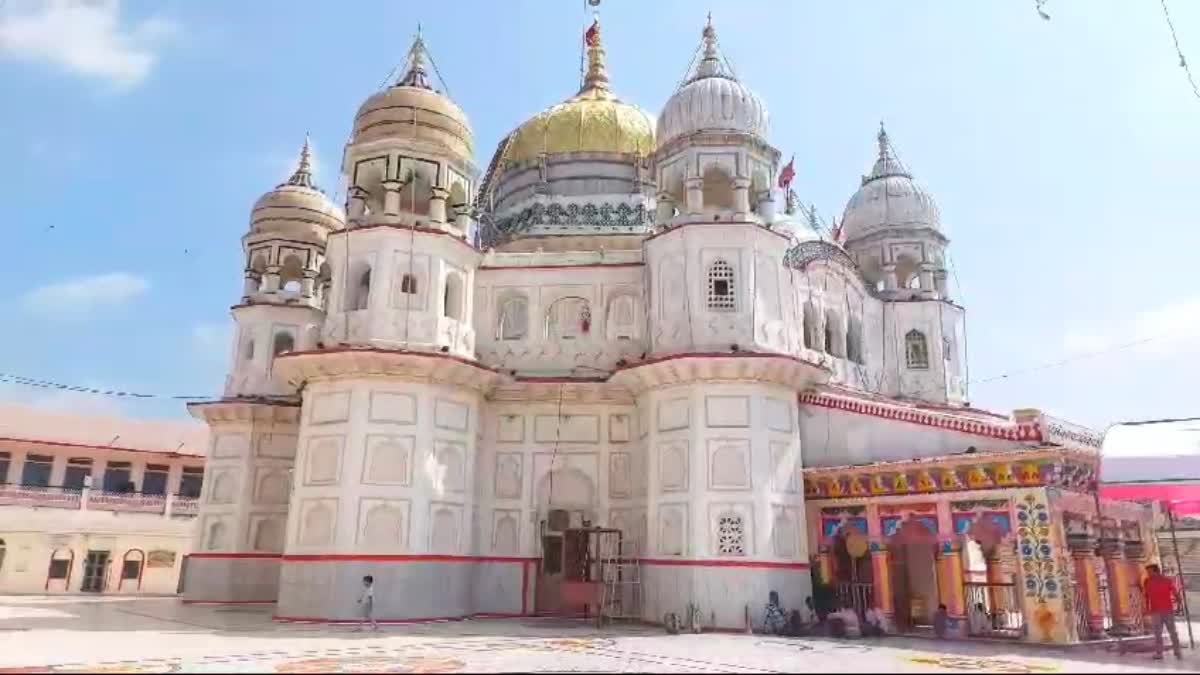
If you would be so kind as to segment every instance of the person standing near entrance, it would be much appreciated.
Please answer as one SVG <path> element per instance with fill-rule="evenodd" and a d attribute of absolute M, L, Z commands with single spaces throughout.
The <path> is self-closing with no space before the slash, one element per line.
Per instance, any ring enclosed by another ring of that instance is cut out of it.
<path fill-rule="evenodd" d="M 378 625 L 375 620 L 373 613 L 373 601 L 374 597 L 373 576 L 367 575 L 363 577 L 363 590 L 357 602 L 361 607 L 361 619 L 356 631 L 361 631 L 364 625 L 369 621 L 373 630 L 378 631 Z"/>
<path fill-rule="evenodd" d="M 1163 657 L 1163 646 L 1162 631 L 1165 626 L 1170 637 L 1174 654 L 1178 660 L 1182 658 L 1180 643 L 1175 622 L 1174 610 L 1176 603 L 1180 602 L 1179 594 L 1172 580 L 1161 573 L 1160 567 L 1156 564 L 1151 564 L 1146 567 L 1148 575 L 1144 583 L 1143 591 L 1150 616 L 1155 648 L 1154 659 L 1160 661 Z"/>

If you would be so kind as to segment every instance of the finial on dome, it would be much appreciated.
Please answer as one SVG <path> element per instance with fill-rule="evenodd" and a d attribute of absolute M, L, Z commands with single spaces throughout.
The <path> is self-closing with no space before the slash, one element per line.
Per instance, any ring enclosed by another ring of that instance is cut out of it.
<path fill-rule="evenodd" d="M 877 159 L 870 174 L 863 177 L 863 184 L 878 178 L 891 175 L 895 175 L 911 177 L 907 170 L 896 156 L 883 122 L 881 120 L 879 131 L 877 135 L 878 151 Z"/>
<path fill-rule="evenodd" d="M 305 140 L 301 150 L 300 155 L 296 169 L 290 177 L 284 184 L 279 186 L 288 185 L 299 186 L 317 190 L 312 178 L 311 155 L 310 141 L 309 134 L 306 132 Z"/>
<path fill-rule="evenodd" d="M 690 80 L 708 77 L 721 76 L 729 77 L 724 68 L 723 61 L 717 43 L 717 38 L 710 11 L 707 15 L 706 24 L 702 32 L 703 55 L 695 70 L 695 75 Z"/>
<path fill-rule="evenodd" d="M 884 123 L 881 119 L 879 126 L 879 131 L 877 135 L 879 158 L 882 160 L 886 158 L 890 152 L 890 146 L 888 137 Z"/>
<path fill-rule="evenodd" d="M 418 30 L 408 54 L 407 61 L 407 70 L 396 85 L 429 89 L 434 89 L 429 82 L 425 67 L 425 59 L 427 52 L 421 33 L 421 27 L 418 23 Z"/>
<path fill-rule="evenodd" d="M 587 56 L 588 66 L 580 92 L 595 89 L 609 90 L 609 80 L 606 69 L 605 54 L 601 41 L 600 20 L 596 17 L 591 25 L 585 33 L 584 38 L 587 49 Z"/>

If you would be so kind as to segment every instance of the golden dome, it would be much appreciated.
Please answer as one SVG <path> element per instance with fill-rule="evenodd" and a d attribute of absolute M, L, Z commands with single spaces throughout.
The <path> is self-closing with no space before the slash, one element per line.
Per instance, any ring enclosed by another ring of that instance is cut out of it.
<path fill-rule="evenodd" d="M 581 152 L 594 152 L 649 155 L 654 149 L 654 118 L 639 107 L 622 102 L 611 92 L 604 61 L 604 51 L 600 43 L 598 22 L 587 33 L 589 66 L 583 86 L 577 95 L 544 111 L 522 124 L 511 136 L 503 159 L 512 162 L 523 162 L 537 159 L 542 153 L 551 154 Z"/>
<path fill-rule="evenodd" d="M 396 84 L 369 97 L 359 109 L 354 120 L 351 143 L 366 142 L 387 138 L 413 138 L 440 144 L 458 157 L 469 162 L 473 156 L 472 135 L 467 116 L 450 98 L 434 89 L 425 71 L 426 47 L 419 33 L 409 51 L 408 69 Z"/>

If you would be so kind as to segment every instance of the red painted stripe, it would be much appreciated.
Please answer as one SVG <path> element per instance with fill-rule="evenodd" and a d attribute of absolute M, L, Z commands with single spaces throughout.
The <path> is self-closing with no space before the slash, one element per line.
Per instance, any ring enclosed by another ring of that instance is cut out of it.
<path fill-rule="evenodd" d="M 391 555 L 383 554 L 379 555 L 369 554 L 287 554 L 282 556 L 283 562 L 324 562 L 347 561 L 380 562 L 438 562 L 461 563 L 522 563 L 537 562 L 540 558 L 520 557 L 486 556 L 472 556 L 433 554 L 411 554 Z"/>
<path fill-rule="evenodd" d="M 187 555 L 191 559 L 268 559 L 273 560 L 281 558 L 283 555 L 276 553 L 194 553 Z"/>
<path fill-rule="evenodd" d="M 179 453 L 173 451 L 159 450 L 149 450 L 115 446 L 94 445 L 29 438 L 0 437 L 0 442 L 42 445 L 69 448 L 145 454 L 151 454 L 177 458 L 192 459 L 202 464 L 205 459 L 204 455 L 198 455 Z"/>
<path fill-rule="evenodd" d="M 209 606 L 244 605 L 248 606 L 253 605 L 262 606 L 271 605 L 275 605 L 277 601 L 227 601 L 205 600 L 191 600 L 185 599 L 180 602 L 187 605 Z"/>
<path fill-rule="evenodd" d="M 640 564 L 651 566 L 673 566 L 727 568 L 745 568 L 752 569 L 756 568 L 806 570 L 810 568 L 810 564 L 805 562 L 794 563 L 745 560 L 698 560 L 676 559 L 639 559 Z"/>

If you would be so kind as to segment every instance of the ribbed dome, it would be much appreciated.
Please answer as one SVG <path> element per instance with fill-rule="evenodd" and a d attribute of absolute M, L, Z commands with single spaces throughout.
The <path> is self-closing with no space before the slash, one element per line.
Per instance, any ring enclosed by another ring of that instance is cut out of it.
<path fill-rule="evenodd" d="M 439 144 L 459 158 L 468 161 L 473 158 L 472 134 L 466 114 L 448 97 L 433 89 L 425 70 L 426 49 L 419 35 L 410 50 L 409 65 L 405 75 L 394 85 L 373 95 L 362 104 L 355 117 L 351 139 L 352 143 L 395 137 L 422 139 Z"/>
<path fill-rule="evenodd" d="M 306 138 L 297 168 L 289 179 L 261 197 L 255 203 L 251 212 L 250 235 L 277 234 L 307 240 L 323 241 L 329 233 L 344 228 L 344 214 L 313 183 L 311 171 L 311 151 Z"/>
<path fill-rule="evenodd" d="M 850 199 L 843 214 L 842 225 L 842 238 L 847 242 L 887 228 L 926 228 L 941 232 L 940 212 L 931 194 L 918 184 L 895 156 L 886 132 L 881 128 L 878 138 L 879 155 L 870 174 L 863 177 L 861 187 Z"/>
<path fill-rule="evenodd" d="M 623 102 L 612 93 L 604 61 L 604 51 L 600 42 L 598 23 L 594 24 L 588 46 L 589 67 L 583 86 L 578 94 L 545 110 L 519 126 L 511 135 L 503 158 L 510 162 L 523 162 L 537 159 L 542 154 L 555 154 L 579 152 L 597 152 L 648 156 L 654 150 L 654 121 L 652 116 L 637 106 Z"/>
<path fill-rule="evenodd" d="M 701 131 L 730 131 L 750 134 L 765 138 L 768 131 L 768 112 L 766 106 L 756 94 L 736 79 L 725 65 L 717 47 L 716 35 L 710 19 L 703 32 L 703 56 L 688 79 L 666 103 L 658 120 L 657 139 L 660 147 L 677 138 Z"/>

